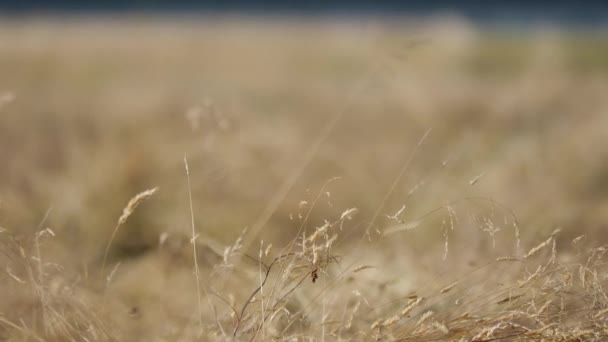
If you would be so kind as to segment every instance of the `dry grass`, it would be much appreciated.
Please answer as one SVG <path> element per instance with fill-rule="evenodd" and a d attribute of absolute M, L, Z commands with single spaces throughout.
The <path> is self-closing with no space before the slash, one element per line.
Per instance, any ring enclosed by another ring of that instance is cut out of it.
<path fill-rule="evenodd" d="M 33 19 L 0 24 L 0 172 L 0 340 L 15 341 L 369 340 L 384 341 L 605 340 L 608 333 L 608 297 L 605 293 L 608 209 L 606 128 L 608 124 L 608 42 L 603 34 L 531 29 L 521 37 L 479 30 L 454 18 L 405 24 L 343 21 L 295 22 L 236 19 L 179 22 L 159 19 L 98 19 L 80 20 Z"/>

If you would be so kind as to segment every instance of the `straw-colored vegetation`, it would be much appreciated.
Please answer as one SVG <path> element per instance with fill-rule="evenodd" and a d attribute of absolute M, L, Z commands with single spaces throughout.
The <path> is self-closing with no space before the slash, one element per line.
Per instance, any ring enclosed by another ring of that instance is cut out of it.
<path fill-rule="evenodd" d="M 608 204 L 608 42 L 604 32 L 570 32 L 544 28 L 483 30 L 451 17 L 425 22 L 321 20 L 189 19 L 100 18 L 6 19 L 0 29 L 0 341 L 160 341 L 231 340 L 494 341 L 498 340 L 601 341 L 608 335 L 608 302 L 606 272 Z"/>

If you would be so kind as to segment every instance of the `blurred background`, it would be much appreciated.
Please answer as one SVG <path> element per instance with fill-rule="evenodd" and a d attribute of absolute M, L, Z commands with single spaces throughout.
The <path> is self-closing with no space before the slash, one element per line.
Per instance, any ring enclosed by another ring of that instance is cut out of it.
<path fill-rule="evenodd" d="M 160 185 L 159 196 L 136 216 L 116 246 L 125 253 L 137 253 L 154 244 L 160 232 L 188 230 L 187 201 L 183 157 L 186 153 L 192 165 L 195 206 L 201 229 L 211 237 L 231 242 L 244 227 L 250 226 L 293 174 L 298 179 L 269 221 L 268 234 L 290 237 L 296 224 L 290 221 L 300 202 L 309 200 L 329 178 L 340 177 L 325 204 L 315 211 L 319 219 L 353 206 L 368 214 L 374 211 L 409 152 L 428 128 L 434 131 L 383 211 L 397 211 L 407 199 L 411 219 L 445 203 L 474 195 L 491 197 L 504 202 L 535 230 L 574 225 L 598 217 L 607 189 L 605 136 L 608 130 L 605 98 L 608 51 L 605 24 L 607 6 L 602 2 L 460 2 L 458 6 L 440 1 L 396 2 L 211 2 L 109 1 L 101 3 L 22 1 L 3 1 L 0 45 L 2 166 L 1 225 L 20 231 L 35 229 L 46 211 L 52 208 L 47 222 L 75 245 L 78 254 L 94 259 L 99 252 L 99 240 L 107 237 L 127 200 L 139 191 Z M 303 170 L 297 169 L 316 140 L 324 140 Z M 340 111 L 345 111 L 325 140 L 319 136 Z M 471 179 L 482 175 L 473 187 Z"/>
<path fill-rule="evenodd" d="M 76 273 L 98 269 L 106 244 L 127 201 L 142 190 L 159 187 L 158 193 L 139 207 L 120 230 L 110 251 L 112 263 L 145 257 L 156 252 L 160 235 L 190 235 L 190 213 L 184 155 L 189 161 L 195 221 L 202 240 L 222 250 L 241 235 L 256 256 L 260 238 L 280 246 L 293 238 L 314 202 L 305 228 L 311 230 L 353 208 L 359 209 L 341 243 L 347 257 L 354 252 L 350 246 L 371 231 L 382 231 L 403 223 L 416 223 L 416 229 L 396 233 L 368 258 L 403 271 L 415 258 L 417 266 L 405 283 L 410 284 L 429 269 L 442 272 L 486 258 L 515 253 L 516 239 L 528 247 L 557 228 L 570 240 L 582 234 L 605 241 L 608 224 L 608 4 L 603 1 L 367 1 L 206 1 L 107 1 L 103 2 L 0 0 L 0 227 L 24 237 L 48 226 L 56 233 L 55 243 L 46 245 L 46 255 Z M 388 272 L 374 279 L 404 289 L 404 282 L 384 280 Z M 415 155 L 402 177 L 399 170 Z M 415 148 L 427 130 L 431 130 L 423 144 Z M 455 222 L 448 231 L 445 221 Z M 516 223 L 521 235 L 513 235 Z"/>

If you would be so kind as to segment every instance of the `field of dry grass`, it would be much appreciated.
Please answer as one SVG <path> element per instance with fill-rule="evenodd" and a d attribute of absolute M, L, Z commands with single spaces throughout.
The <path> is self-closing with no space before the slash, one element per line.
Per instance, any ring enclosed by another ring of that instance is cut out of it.
<path fill-rule="evenodd" d="M 262 19 L 36 18 L 0 22 L 0 341 L 18 341 L 370 340 L 385 341 L 605 340 L 608 335 L 608 303 L 606 269 L 608 214 L 608 42 L 607 32 L 573 31 L 544 28 L 487 30 L 454 18 L 418 21 Z"/>

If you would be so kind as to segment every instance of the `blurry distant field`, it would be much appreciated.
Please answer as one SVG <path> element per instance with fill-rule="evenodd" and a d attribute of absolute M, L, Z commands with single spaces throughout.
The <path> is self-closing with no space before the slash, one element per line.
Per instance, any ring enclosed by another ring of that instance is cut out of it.
<path fill-rule="evenodd" d="M 388 340 L 414 338 L 507 337 L 501 333 L 539 330 L 559 321 L 544 311 L 528 321 L 521 317 L 499 315 L 519 311 L 530 312 L 530 304 L 567 315 L 559 323 L 599 340 L 608 299 L 603 293 L 604 277 L 584 254 L 608 241 L 608 33 L 560 30 L 556 28 L 486 29 L 452 18 L 422 21 L 263 19 L 105 19 L 67 18 L 3 20 L 0 29 L 0 239 L 2 268 L 0 278 L 0 339 L 149 340 L 211 339 L 234 335 L 240 340 L 277 338 L 281 336 L 371 339 L 384 334 Z M 306 280 L 284 298 L 263 292 L 249 298 L 261 281 L 260 255 L 271 261 L 303 229 L 308 237 L 327 220 L 338 235 L 325 266 L 309 260 L 319 281 Z M 537 263 L 522 261 L 530 250 L 545 240 L 546 258 L 556 249 L 559 263 L 583 261 L 590 274 L 565 292 L 581 294 L 574 303 L 585 307 L 568 316 L 568 297 L 560 291 L 561 303 L 546 286 L 556 271 L 542 273 L 544 283 L 507 287 L 537 272 Z M 192 268 L 190 207 L 184 155 L 189 163 L 194 219 L 203 259 L 200 276 L 204 321 L 197 320 L 197 290 Z M 486 332 L 482 321 L 462 328 L 455 319 L 468 311 L 455 306 L 477 294 L 496 294 L 495 302 L 507 303 L 494 311 L 492 301 L 476 306 L 497 329 Z M 106 274 L 100 275 L 104 250 L 126 203 L 138 192 L 159 187 L 121 226 L 109 250 Z M 229 262 L 222 252 L 241 236 L 245 260 L 237 264 L 238 280 L 229 277 L 214 289 L 217 266 Z M 501 257 L 521 258 L 517 265 L 504 271 L 493 265 L 476 279 L 470 272 Z M 417 302 L 427 291 L 455 297 Z M 585 309 L 600 323 L 583 327 Z M 409 302 L 420 306 L 390 322 Z M 444 288 L 463 278 L 472 279 L 461 288 Z M 264 301 L 281 303 L 289 295 L 293 301 L 264 309 Z M 51 238 L 37 233 L 48 227 L 56 234 Z M 551 325 L 537 336 L 560 330 Z M 283 305 L 290 314 L 276 318 Z M 272 243 L 268 255 L 257 252 Z"/>

